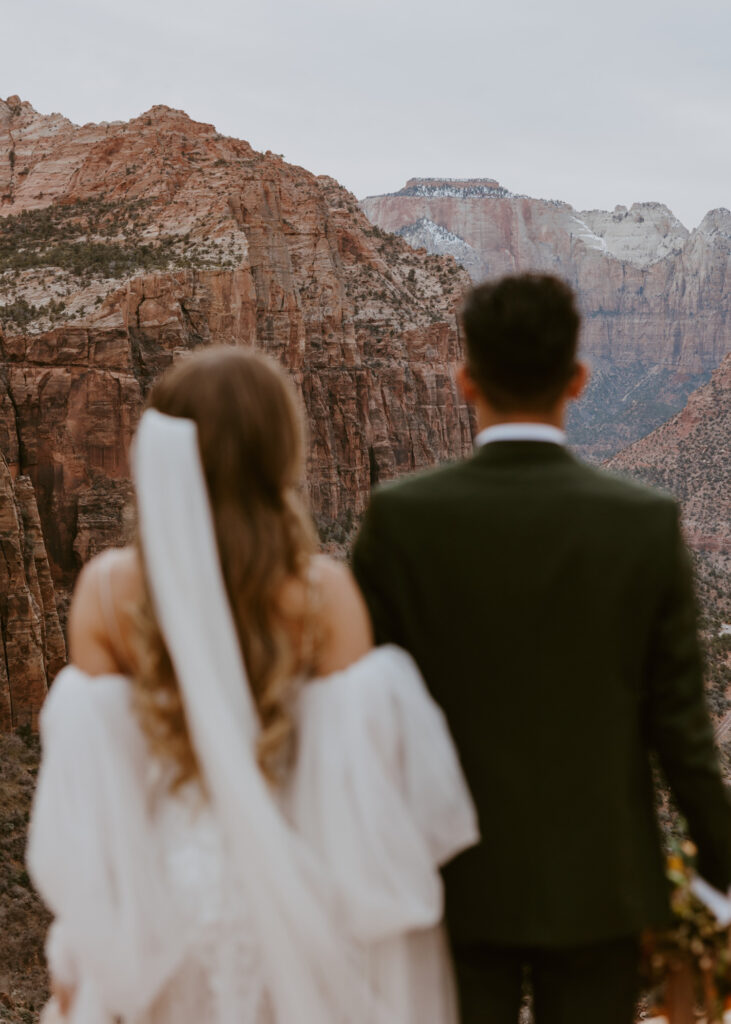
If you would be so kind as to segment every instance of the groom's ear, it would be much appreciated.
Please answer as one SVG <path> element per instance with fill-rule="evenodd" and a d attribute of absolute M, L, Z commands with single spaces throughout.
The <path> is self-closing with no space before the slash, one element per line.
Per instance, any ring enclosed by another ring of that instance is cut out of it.
<path fill-rule="evenodd" d="M 456 376 L 458 387 L 464 397 L 468 403 L 474 404 L 479 395 L 479 389 L 472 378 L 468 368 L 465 364 L 461 364 L 457 369 Z"/>
<path fill-rule="evenodd" d="M 565 393 L 568 400 L 575 400 L 579 398 L 583 392 L 588 382 L 590 375 L 590 370 L 586 363 L 580 361 L 577 362 L 573 373 L 567 385 Z"/>

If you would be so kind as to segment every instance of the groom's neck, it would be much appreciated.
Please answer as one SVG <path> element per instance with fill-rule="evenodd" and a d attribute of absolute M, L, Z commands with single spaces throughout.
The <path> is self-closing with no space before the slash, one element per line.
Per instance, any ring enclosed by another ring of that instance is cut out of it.
<path fill-rule="evenodd" d="M 508 423 L 529 423 L 544 424 L 563 429 L 565 422 L 565 403 L 561 403 L 551 410 L 540 413 L 534 411 L 516 410 L 508 412 L 496 410 L 485 401 L 479 400 L 475 403 L 475 409 L 478 432 L 493 426 Z"/>

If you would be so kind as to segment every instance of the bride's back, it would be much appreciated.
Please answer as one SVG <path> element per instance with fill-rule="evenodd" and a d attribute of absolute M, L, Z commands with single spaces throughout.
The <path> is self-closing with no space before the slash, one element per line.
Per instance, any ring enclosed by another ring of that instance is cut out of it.
<path fill-rule="evenodd" d="M 345 667 L 366 653 L 372 643 L 368 611 L 347 568 L 316 553 L 316 534 L 300 493 L 304 464 L 302 414 L 292 386 L 274 362 L 251 349 L 217 348 L 199 352 L 173 367 L 153 386 L 148 405 L 162 413 L 194 421 L 225 584 L 261 725 L 258 751 L 261 768 L 273 780 L 281 779 L 297 728 L 290 715 L 295 690 L 304 678 L 326 676 Z M 178 783 L 195 776 L 197 770 L 176 680 L 147 587 L 142 545 L 104 553 L 88 564 L 79 580 L 70 615 L 69 639 L 72 662 L 91 675 L 120 671 L 133 679 L 136 710 L 154 753 L 176 765 Z"/>
<path fill-rule="evenodd" d="M 71 661 L 90 676 L 119 673 L 133 677 L 140 659 L 139 611 L 148 601 L 143 565 L 138 546 L 131 546 L 109 549 L 92 559 L 84 568 L 77 583 L 69 619 L 69 641 Z M 341 563 L 321 553 L 310 557 L 307 579 L 289 578 L 282 583 L 279 601 L 294 648 L 313 652 L 306 660 L 310 671 L 301 674 L 302 681 L 329 676 L 346 668 L 365 654 L 372 646 L 372 630 L 365 603 L 349 569 Z M 311 631 L 305 636 L 305 618 Z"/>

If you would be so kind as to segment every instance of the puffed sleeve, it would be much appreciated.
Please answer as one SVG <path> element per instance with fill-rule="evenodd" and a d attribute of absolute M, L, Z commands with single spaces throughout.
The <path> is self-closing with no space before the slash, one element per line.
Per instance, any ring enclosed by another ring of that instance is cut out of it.
<path fill-rule="evenodd" d="M 298 758 L 289 795 L 289 809 L 296 827 L 328 866 L 349 931 L 362 942 L 375 942 L 414 929 L 427 928 L 442 919 L 443 897 L 439 866 L 480 839 L 475 811 L 443 713 L 430 696 L 411 656 L 395 646 L 380 647 L 343 672 L 308 684 L 302 693 Z"/>
<path fill-rule="evenodd" d="M 132 1016 L 145 1006 L 171 973 L 180 954 L 180 936 L 160 880 L 164 877 L 156 862 L 158 852 L 146 802 L 145 767 L 148 761 L 142 736 L 131 711 L 127 681 L 118 675 L 92 679 L 71 666 L 57 676 L 41 715 L 41 731 L 43 755 L 30 823 L 27 863 L 34 884 L 56 918 L 47 944 L 51 969 L 77 991 L 69 1018 L 71 1024 L 102 1024 L 119 1014 Z"/>

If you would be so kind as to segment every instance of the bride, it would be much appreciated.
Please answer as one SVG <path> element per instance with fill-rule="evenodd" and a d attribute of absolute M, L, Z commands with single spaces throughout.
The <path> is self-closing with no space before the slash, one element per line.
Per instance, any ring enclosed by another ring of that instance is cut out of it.
<path fill-rule="evenodd" d="M 45 1013 L 70 1024 L 409 1024 L 453 1024 L 457 1020 L 449 961 L 441 928 L 442 892 L 438 866 L 478 839 L 474 812 L 444 720 L 407 653 L 393 647 L 373 649 L 368 615 L 346 568 L 317 554 L 313 527 L 298 494 L 304 455 L 299 410 L 291 387 L 275 363 L 249 349 L 206 349 L 174 366 L 155 385 L 132 450 L 139 519 L 139 545 L 100 554 L 83 570 L 74 596 L 68 629 L 72 662 L 55 681 L 42 715 L 43 757 L 31 823 L 28 860 L 33 879 L 55 918 L 46 944 L 54 996 Z"/>

